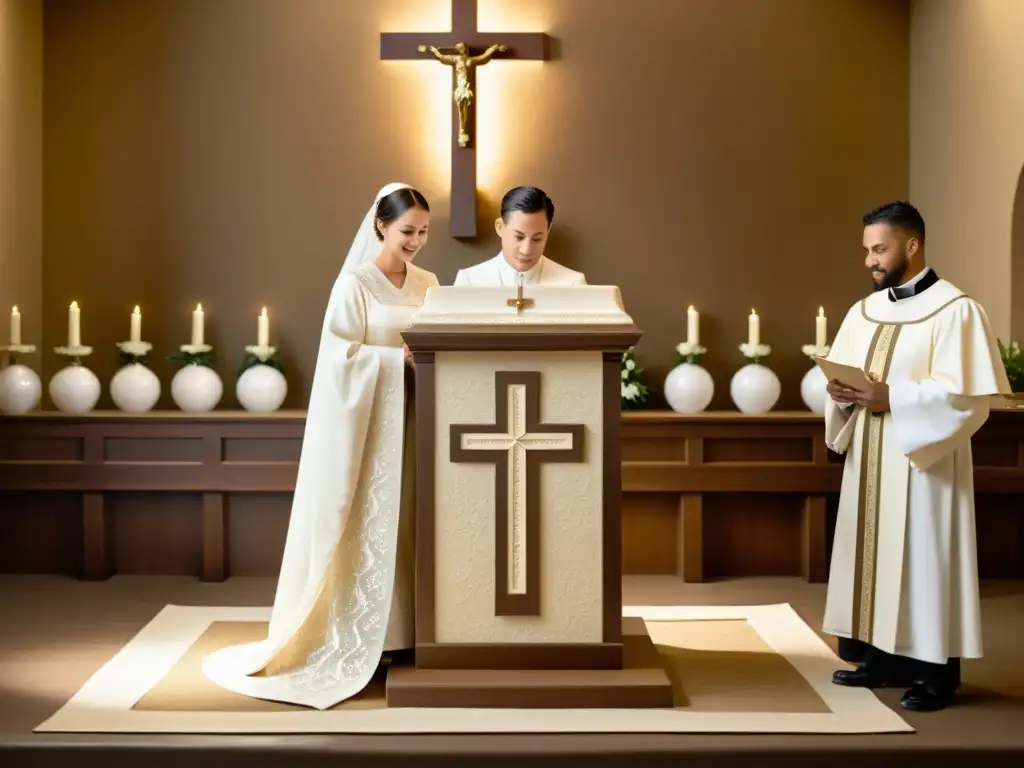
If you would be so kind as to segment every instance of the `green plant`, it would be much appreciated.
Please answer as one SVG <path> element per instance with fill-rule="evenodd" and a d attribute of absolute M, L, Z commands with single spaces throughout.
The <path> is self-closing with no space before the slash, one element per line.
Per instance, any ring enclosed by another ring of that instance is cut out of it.
<path fill-rule="evenodd" d="M 1004 345 L 1002 341 L 998 341 L 1000 355 L 1013 393 L 1024 393 L 1024 357 L 1020 345 L 1017 341 L 1011 341 L 1008 345 Z"/>
<path fill-rule="evenodd" d="M 276 352 L 264 359 L 252 352 L 247 352 L 236 368 L 236 376 L 239 377 L 247 370 L 257 365 L 267 365 L 283 373 L 284 367 L 280 357 Z"/>
<path fill-rule="evenodd" d="M 167 360 L 183 366 L 188 365 L 199 365 L 213 368 L 213 358 L 211 352 L 188 352 L 182 351 L 168 355 Z"/>
<path fill-rule="evenodd" d="M 642 408 L 648 402 L 650 391 L 645 381 L 644 369 L 637 362 L 632 347 L 622 355 L 621 381 L 621 401 L 623 410 L 633 410 Z"/>

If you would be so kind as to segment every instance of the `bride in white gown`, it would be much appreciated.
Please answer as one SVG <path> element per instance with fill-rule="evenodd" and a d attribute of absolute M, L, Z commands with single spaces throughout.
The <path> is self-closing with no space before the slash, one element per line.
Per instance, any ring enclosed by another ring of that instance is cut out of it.
<path fill-rule="evenodd" d="M 204 659 L 204 674 L 220 686 L 248 696 L 326 709 L 360 692 L 372 678 L 385 651 L 413 648 L 413 447 L 411 404 L 406 387 L 414 366 L 400 334 L 422 303 L 428 287 L 439 285 L 435 275 L 411 264 L 426 240 L 430 209 L 421 194 L 404 184 L 391 184 L 379 191 L 358 232 L 331 293 L 321 335 L 284 555 L 267 640 L 223 649 Z"/>

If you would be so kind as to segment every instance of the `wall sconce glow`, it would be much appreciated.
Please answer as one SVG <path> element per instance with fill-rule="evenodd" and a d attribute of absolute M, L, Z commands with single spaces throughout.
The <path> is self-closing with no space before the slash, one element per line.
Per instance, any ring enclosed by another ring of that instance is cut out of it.
<path fill-rule="evenodd" d="M 497 59 L 478 71 L 478 106 L 476 132 L 478 187 L 497 196 L 504 193 L 510 166 L 529 153 L 529 144 L 550 135 L 545 122 L 548 111 L 541 102 L 542 95 L 549 95 L 545 82 L 545 62 L 528 60 L 509 61 Z M 531 30 L 540 32 L 553 29 L 558 6 L 546 0 L 520 0 L 514 3 L 503 0 L 477 0 L 479 27 L 481 31 L 495 32 Z"/>
<path fill-rule="evenodd" d="M 548 0 L 519 0 L 512 2 L 505 0 L 477 0 L 479 27 L 481 31 L 492 32 L 527 30 L 550 30 L 554 25 L 553 16 L 557 8 L 558 3 L 552 3 Z"/>
<path fill-rule="evenodd" d="M 539 94 L 543 87 L 544 61 L 509 61 L 495 60 L 477 72 L 478 92 L 476 123 L 476 137 L 478 188 L 500 194 L 497 188 L 505 176 L 508 165 L 524 152 L 526 142 L 539 140 L 543 133 L 543 110 L 538 109 Z"/>

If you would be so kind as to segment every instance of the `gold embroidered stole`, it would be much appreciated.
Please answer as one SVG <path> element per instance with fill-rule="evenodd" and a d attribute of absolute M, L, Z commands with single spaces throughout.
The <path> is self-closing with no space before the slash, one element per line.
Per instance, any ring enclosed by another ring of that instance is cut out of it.
<path fill-rule="evenodd" d="M 886 413 L 865 413 L 860 472 L 860 487 L 858 497 L 857 537 L 854 582 L 852 633 L 857 639 L 870 643 L 873 635 L 880 505 L 883 450 L 883 429 Z M 879 324 L 870 343 L 864 370 L 886 382 L 901 326 L 897 324 Z"/>

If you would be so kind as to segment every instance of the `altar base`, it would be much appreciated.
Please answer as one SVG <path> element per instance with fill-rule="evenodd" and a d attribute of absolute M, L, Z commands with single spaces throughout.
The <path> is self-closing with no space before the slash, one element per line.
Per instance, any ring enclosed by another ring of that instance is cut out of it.
<path fill-rule="evenodd" d="M 622 668 L 613 669 L 427 669 L 420 667 L 397 667 L 389 671 L 386 690 L 387 707 L 558 709 L 673 708 L 673 696 L 671 683 L 642 619 L 626 617 L 623 621 Z"/>

